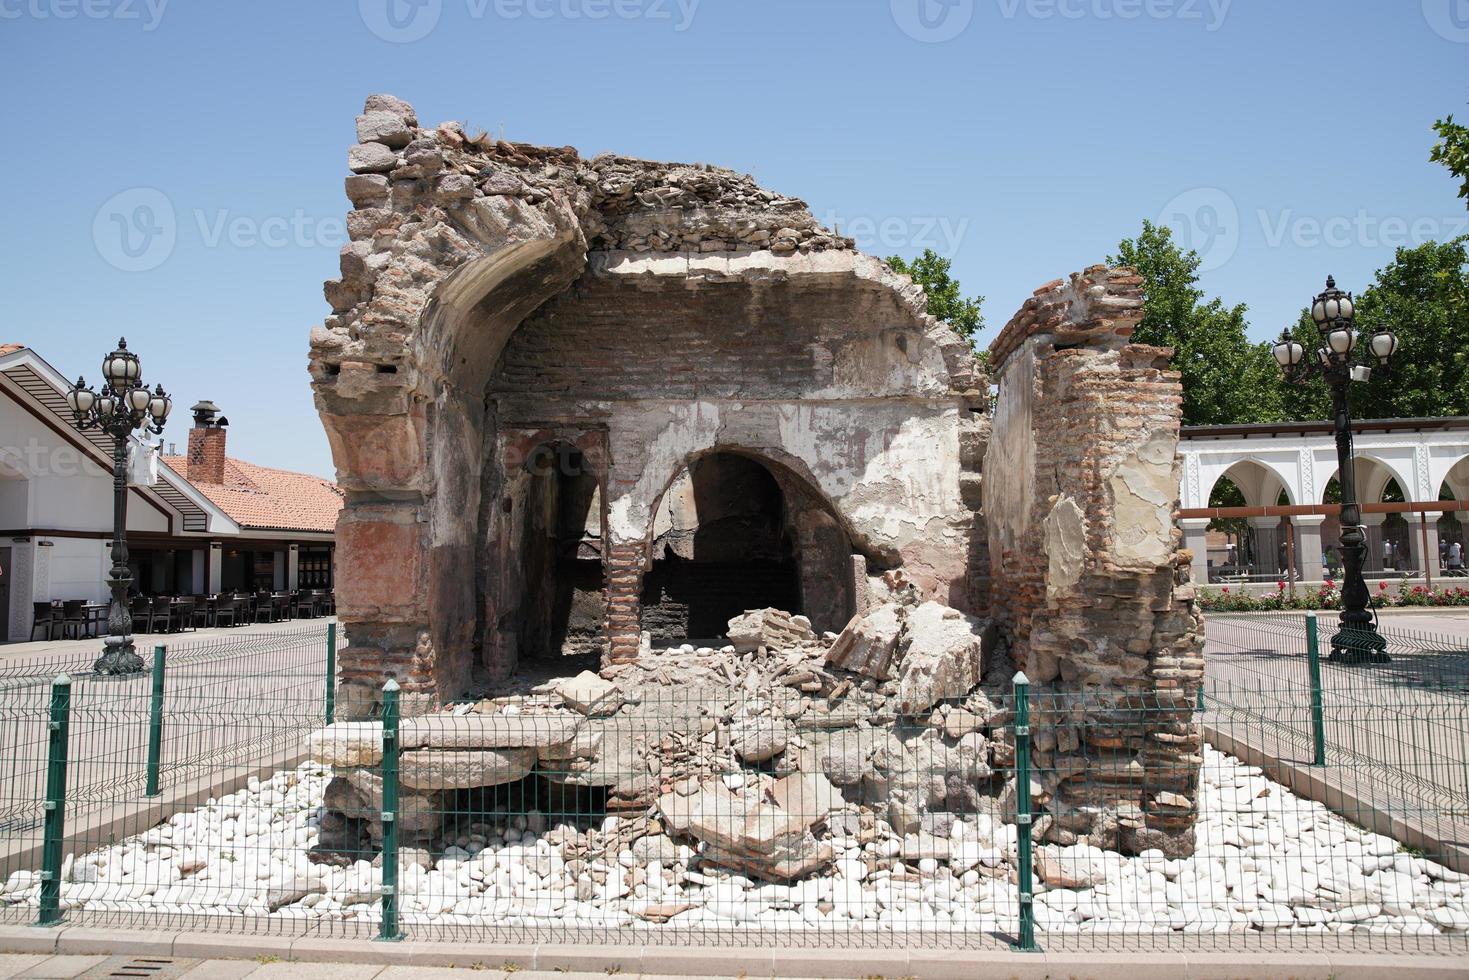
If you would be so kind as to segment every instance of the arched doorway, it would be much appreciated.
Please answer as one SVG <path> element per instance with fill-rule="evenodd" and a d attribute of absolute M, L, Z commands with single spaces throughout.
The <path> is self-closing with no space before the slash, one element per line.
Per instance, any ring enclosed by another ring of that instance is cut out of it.
<path fill-rule="evenodd" d="M 493 540 L 502 543 L 484 569 L 488 611 L 496 618 L 486 636 L 485 663 L 512 662 L 518 658 L 539 659 L 602 651 L 605 608 L 603 589 L 601 478 L 580 449 L 566 442 L 542 442 L 507 461 L 503 491 L 489 520 Z"/>
<path fill-rule="evenodd" d="M 851 542 L 823 499 L 804 479 L 787 469 L 742 452 L 725 450 L 708 453 L 689 462 L 672 480 L 655 508 L 648 565 L 641 597 L 642 627 L 657 645 L 722 639 L 730 619 L 750 609 L 770 607 L 808 616 L 817 630 L 840 629 L 853 612 Z"/>

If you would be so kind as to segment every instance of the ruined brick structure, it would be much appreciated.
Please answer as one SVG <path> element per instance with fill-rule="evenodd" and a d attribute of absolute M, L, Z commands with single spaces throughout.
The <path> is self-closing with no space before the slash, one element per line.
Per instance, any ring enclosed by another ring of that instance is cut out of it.
<path fill-rule="evenodd" d="M 1038 290 L 991 346 L 991 366 L 998 384 L 985 472 L 1006 477 L 986 482 L 984 501 L 995 581 L 991 613 L 1013 639 L 1014 654 L 1041 695 L 1036 720 L 1037 761 L 1055 797 L 1050 808 L 1061 822 L 1075 809 L 1137 801 L 1142 813 L 1122 813 L 1120 831 L 1137 849 L 1158 845 L 1171 852 L 1189 849 L 1202 744 L 1193 716 L 1194 696 L 1203 677 L 1202 627 L 1176 522 L 1181 391 L 1178 374 L 1168 370 L 1169 350 L 1127 343 L 1142 314 L 1141 279 L 1130 271 L 1096 267 Z M 1081 811 L 1076 829 L 1085 831 L 1092 817 Z"/>
<path fill-rule="evenodd" d="M 426 701 L 445 701 L 508 676 L 522 658 L 555 654 L 574 634 L 601 647 L 607 666 L 637 657 L 648 618 L 695 631 L 701 597 L 770 577 L 737 574 L 740 561 L 765 561 L 818 633 L 837 630 L 881 598 L 879 575 L 897 570 L 922 598 L 997 621 L 1037 684 L 1151 698 L 1171 707 L 1155 732 L 1112 732 L 1098 715 L 1060 720 L 1042 747 L 1042 764 L 1064 767 L 1079 745 L 1135 757 L 1155 793 L 1146 807 L 1148 827 L 1169 834 L 1186 824 L 1193 777 L 1173 769 L 1198 748 L 1184 704 L 1197 678 L 1199 635 L 1173 521 L 1179 400 L 1165 351 L 1125 345 L 1139 305 L 1135 277 L 1099 268 L 1036 294 L 991 351 L 1000 389 L 991 432 L 987 380 L 968 344 L 927 314 L 921 290 L 813 219 L 803 203 L 760 188 L 748 177 L 705 165 L 664 164 L 472 137 L 454 122 L 423 129 L 406 102 L 371 96 L 349 155 L 350 241 L 325 292 L 334 312 L 311 336 L 312 381 L 347 503 L 338 526 L 338 608 L 349 641 L 339 660 L 346 717 L 371 715 L 376 690 L 389 675 Z M 723 532 L 701 525 L 681 539 L 675 512 L 684 494 L 722 516 Z M 726 505 L 743 494 L 772 501 L 763 512 Z M 681 580 L 706 582 L 679 596 Z"/>

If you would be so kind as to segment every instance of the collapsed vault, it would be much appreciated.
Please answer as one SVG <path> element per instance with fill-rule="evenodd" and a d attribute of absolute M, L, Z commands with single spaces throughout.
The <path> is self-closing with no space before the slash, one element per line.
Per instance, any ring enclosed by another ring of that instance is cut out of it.
<path fill-rule="evenodd" d="M 1198 679 L 1200 634 L 1176 532 L 1177 376 L 1166 371 L 1167 352 L 1128 344 L 1141 304 L 1135 276 L 1099 267 L 1039 291 L 991 349 L 1000 391 L 992 419 L 985 375 L 968 344 L 927 314 L 921 289 L 814 221 L 803 203 L 760 188 L 748 177 L 705 165 L 665 164 L 473 137 L 453 122 L 422 129 L 411 106 L 389 96 L 371 96 L 360 119 L 346 187 L 353 204 L 339 278 L 325 285 L 334 312 L 311 336 L 312 383 L 347 501 L 338 525 L 338 608 L 349 641 L 340 658 L 344 716 L 369 717 L 387 676 L 425 703 L 442 702 L 511 675 L 522 657 L 551 652 L 574 631 L 602 650 L 606 666 L 636 658 L 657 580 L 659 505 L 682 472 L 718 456 L 750 460 L 772 476 L 790 509 L 781 518 L 804 607 L 831 630 L 880 601 L 876 576 L 899 568 L 921 598 L 997 619 L 1014 660 L 1057 691 L 1094 693 L 1117 708 L 1140 696 L 1158 710 L 1158 724 L 1121 732 L 1103 710 L 1076 710 L 1048 728 L 1040 749 L 1063 804 L 1088 805 L 1071 765 L 1100 750 L 1138 762 L 1101 795 L 1141 800 L 1147 826 L 1168 837 L 1189 823 L 1198 733 L 1183 699 Z"/>

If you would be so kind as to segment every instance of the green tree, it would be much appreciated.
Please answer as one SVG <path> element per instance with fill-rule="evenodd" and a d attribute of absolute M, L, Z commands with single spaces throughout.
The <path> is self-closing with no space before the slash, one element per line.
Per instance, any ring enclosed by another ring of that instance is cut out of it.
<path fill-rule="evenodd" d="M 1379 327 L 1393 331 L 1401 344 L 1385 375 L 1379 368 L 1369 382 L 1350 386 L 1353 418 L 1403 418 L 1469 414 L 1469 301 L 1469 235 L 1448 242 L 1429 242 L 1413 248 L 1398 248 L 1393 262 L 1376 273 L 1375 281 L 1357 297 L 1357 327 L 1363 343 Z M 1287 392 L 1285 406 L 1293 419 L 1330 418 L 1330 399 L 1324 385 L 1315 381 Z M 1291 334 L 1306 348 L 1308 358 L 1321 346 L 1320 334 L 1305 310 Z"/>
<path fill-rule="evenodd" d="M 1466 206 L 1469 206 L 1469 128 L 1455 123 L 1452 114 L 1444 119 L 1435 122 L 1434 129 L 1439 138 L 1431 150 L 1431 161 L 1443 164 L 1453 176 L 1461 180 L 1459 197 L 1466 199 Z"/>
<path fill-rule="evenodd" d="M 1203 303 L 1203 291 L 1197 288 L 1200 259 L 1195 251 L 1185 252 L 1173 242 L 1171 229 L 1144 220 L 1142 233 L 1135 239 L 1124 239 L 1108 263 L 1132 266 L 1144 278 L 1144 316 L 1133 338 L 1134 342 L 1175 348 L 1173 367 L 1182 374 L 1184 425 L 1201 425 L 1276 421 L 1282 418 L 1279 372 L 1267 345 L 1250 343 L 1246 332 L 1245 305 L 1226 307 L 1218 297 Z"/>
<path fill-rule="evenodd" d="M 981 307 L 984 301 L 984 296 L 964 297 L 958 281 L 950 275 L 951 260 L 942 257 L 929 248 L 910 263 L 895 255 L 888 258 L 887 263 L 898 273 L 908 275 L 924 289 L 927 299 L 927 313 L 950 325 L 960 336 L 973 343 L 974 334 L 983 328 L 984 322 Z"/>

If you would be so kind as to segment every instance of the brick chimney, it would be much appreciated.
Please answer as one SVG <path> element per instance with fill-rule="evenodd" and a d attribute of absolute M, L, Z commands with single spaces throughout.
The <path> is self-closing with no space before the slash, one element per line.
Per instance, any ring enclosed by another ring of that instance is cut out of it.
<path fill-rule="evenodd" d="M 187 478 L 194 482 L 216 484 L 224 484 L 226 453 L 226 433 L 227 419 L 218 415 L 218 407 L 205 399 L 193 406 L 194 425 L 189 432 L 187 463 Z"/>

